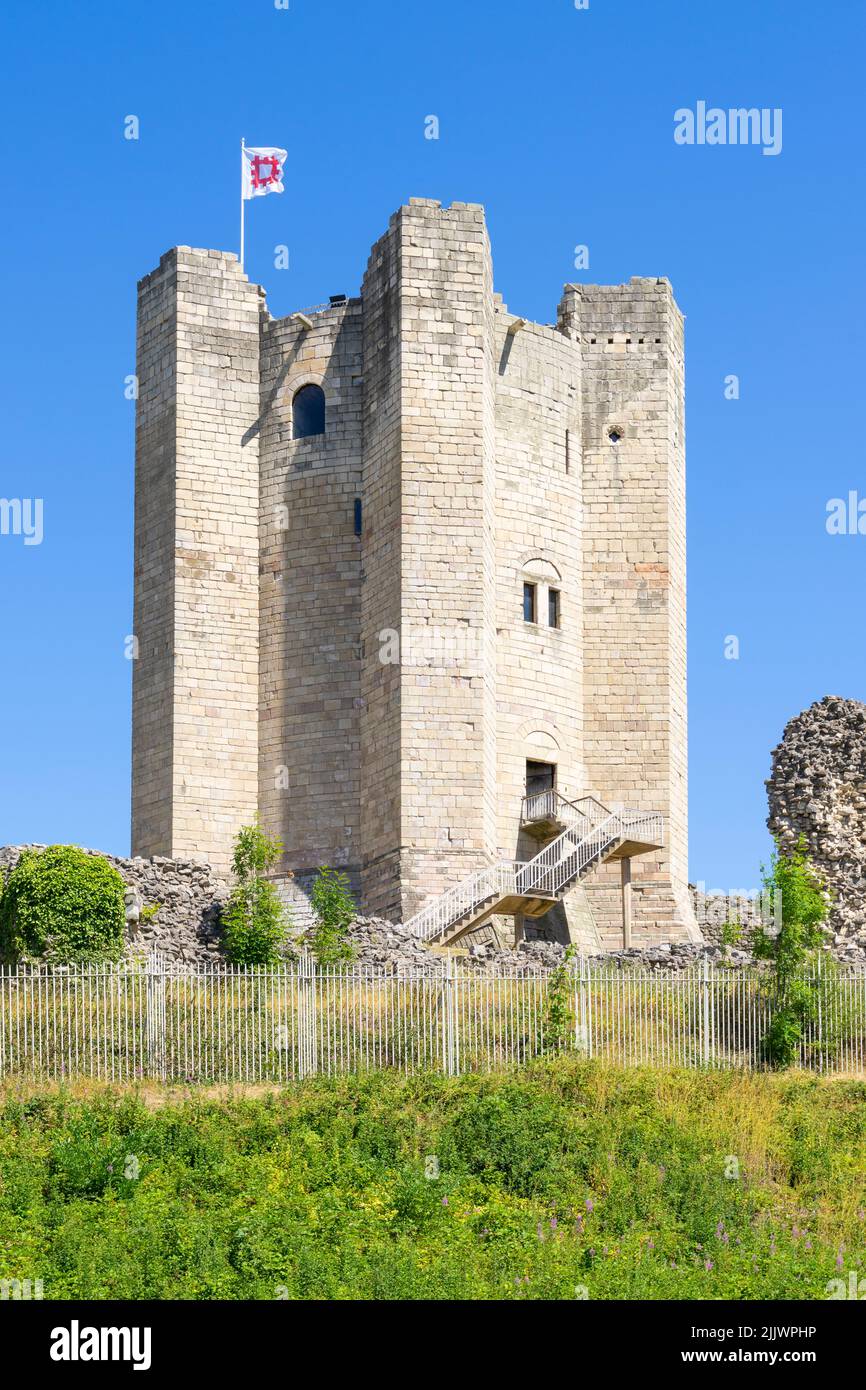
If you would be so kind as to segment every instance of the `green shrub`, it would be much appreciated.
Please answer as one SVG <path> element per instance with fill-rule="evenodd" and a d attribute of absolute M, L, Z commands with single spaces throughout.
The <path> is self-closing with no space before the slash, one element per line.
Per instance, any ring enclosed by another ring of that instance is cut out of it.
<path fill-rule="evenodd" d="M 0 900 L 0 955 L 10 961 L 43 959 L 55 963 L 79 963 L 117 960 L 123 952 L 125 919 L 124 902 L 125 885 L 118 871 L 103 857 L 89 854 L 75 846 L 56 845 L 40 850 L 25 850 L 9 875 Z"/>
<path fill-rule="evenodd" d="M 349 888 L 349 882 L 346 874 L 323 865 L 318 871 L 311 894 L 311 902 L 316 922 L 306 938 L 318 963 L 327 966 L 354 959 L 355 953 L 349 938 L 349 928 L 356 914 L 356 907 Z"/>
<path fill-rule="evenodd" d="M 236 838 L 233 854 L 233 871 L 235 882 L 223 919 L 225 944 L 231 963 L 244 966 L 273 964 L 280 959 L 291 924 L 287 911 L 279 898 L 274 884 L 265 877 L 265 871 L 275 863 L 282 851 L 282 844 L 278 839 L 270 837 L 256 824 L 241 828 Z"/>

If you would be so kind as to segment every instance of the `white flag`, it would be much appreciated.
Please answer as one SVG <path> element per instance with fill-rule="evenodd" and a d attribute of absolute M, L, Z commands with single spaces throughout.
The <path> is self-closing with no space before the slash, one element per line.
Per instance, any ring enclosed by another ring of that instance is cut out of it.
<path fill-rule="evenodd" d="M 285 190 L 282 180 L 287 151 L 279 148 L 259 148 L 243 147 L 243 198 L 246 200 L 271 193 L 280 193 Z"/>

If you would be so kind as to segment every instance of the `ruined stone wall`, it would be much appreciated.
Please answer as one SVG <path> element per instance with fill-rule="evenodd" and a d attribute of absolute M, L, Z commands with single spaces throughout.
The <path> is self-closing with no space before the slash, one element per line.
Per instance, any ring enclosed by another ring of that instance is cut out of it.
<path fill-rule="evenodd" d="M 837 955 L 848 947 L 866 947 L 866 703 L 828 695 L 789 721 L 772 756 L 772 773 L 767 783 L 769 807 L 768 827 L 784 851 L 791 851 L 804 836 L 809 857 L 830 888 L 832 905 L 827 924 L 832 932 Z"/>
<path fill-rule="evenodd" d="M 740 926 L 741 933 L 738 943 L 747 946 L 750 932 L 755 928 L 772 925 L 768 904 L 764 904 L 760 895 L 750 896 L 734 893 L 708 893 L 690 884 L 689 892 L 696 922 L 705 941 L 720 946 L 726 926 Z"/>
<path fill-rule="evenodd" d="M 99 855 L 117 869 L 131 893 L 127 894 L 126 956 L 136 958 L 157 950 L 169 960 L 198 964 L 217 964 L 223 959 L 220 931 L 220 912 L 230 893 L 227 884 L 209 865 L 191 859 L 172 859 L 160 856 L 124 858 L 89 850 L 90 854 Z M 0 846 L 0 872 L 6 873 L 13 869 L 24 849 L 43 849 L 42 845 Z M 141 920 L 139 910 L 144 907 L 158 908 L 151 921 Z"/>

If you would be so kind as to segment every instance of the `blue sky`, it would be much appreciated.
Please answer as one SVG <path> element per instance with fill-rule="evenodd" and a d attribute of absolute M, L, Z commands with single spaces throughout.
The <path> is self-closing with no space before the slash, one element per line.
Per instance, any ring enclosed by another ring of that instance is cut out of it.
<path fill-rule="evenodd" d="M 286 145 L 290 169 L 285 196 L 256 200 L 248 213 L 247 272 L 265 285 L 275 315 L 358 288 L 368 248 L 409 195 L 484 202 L 492 236 L 496 283 L 513 312 L 550 322 L 564 281 L 620 282 L 635 274 L 669 276 L 687 320 L 688 382 L 691 875 L 713 887 L 753 887 L 767 847 L 764 777 L 786 720 L 827 692 L 866 699 L 861 609 L 866 536 L 826 534 L 827 500 L 866 490 L 863 444 L 851 431 L 863 382 L 863 7 L 858 0 L 594 1 L 578 12 L 572 0 L 441 0 L 435 5 L 394 0 L 294 0 L 282 11 L 269 0 L 152 0 L 145 6 L 12 0 L 4 6 L 2 37 L 8 68 L 0 97 L 7 199 L 3 225 L 0 497 L 44 498 L 43 544 L 0 535 L 0 842 L 65 841 L 127 853 L 131 674 L 123 639 L 131 629 L 133 406 L 124 397 L 124 377 L 134 370 L 135 283 L 173 243 L 237 249 L 238 142 Z M 783 109 L 783 150 L 774 158 L 755 147 L 676 146 L 673 111 L 697 104 Z M 573 270 L 575 245 L 590 246 L 590 270 Z M 273 246 L 290 246 L 290 269 L 273 269 Z M 725 400 L 724 378 L 740 377 L 740 400 Z M 140 139 L 124 140 L 125 116 L 139 117 Z M 440 140 L 424 139 L 424 118 L 439 117 Z M 729 634 L 740 638 L 740 660 L 724 659 Z"/>

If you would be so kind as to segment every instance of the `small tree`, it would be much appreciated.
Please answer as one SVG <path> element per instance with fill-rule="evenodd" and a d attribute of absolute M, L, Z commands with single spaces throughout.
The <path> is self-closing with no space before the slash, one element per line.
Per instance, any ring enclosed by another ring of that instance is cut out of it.
<path fill-rule="evenodd" d="M 572 962 L 576 954 L 575 945 L 569 945 L 566 949 L 563 961 L 551 973 L 549 977 L 545 1006 L 538 1038 L 538 1052 L 561 1052 L 568 1047 L 574 1020 L 572 1008 L 573 988 L 573 975 Z"/>
<path fill-rule="evenodd" d="M 809 862 L 805 837 L 801 836 L 795 848 L 785 855 L 778 846 L 769 866 L 762 869 L 763 883 L 777 929 L 771 934 L 762 925 L 753 930 L 751 945 L 756 958 L 771 961 L 773 968 L 773 1014 L 763 1044 L 768 1060 L 780 1067 L 791 1065 L 802 1041 L 805 1026 L 816 1017 L 819 1003 L 817 983 L 806 975 L 806 967 L 814 962 L 825 938 L 823 926 L 829 907 L 826 885 Z"/>
<path fill-rule="evenodd" d="M 737 917 L 733 921 L 728 920 L 722 925 L 721 932 L 721 944 L 725 947 L 736 947 L 742 943 L 744 935 L 743 926 Z"/>
<path fill-rule="evenodd" d="M 330 965 L 354 959 L 355 953 L 349 937 L 349 928 L 356 914 L 356 906 L 351 894 L 348 877 L 344 873 L 323 865 L 318 871 L 311 894 L 311 903 L 316 921 L 307 938 L 312 951 L 319 965 Z"/>
<path fill-rule="evenodd" d="M 233 873 L 235 882 L 226 911 L 223 915 L 225 944 L 231 963 L 241 965 L 268 965 L 279 959 L 291 925 L 291 921 L 274 885 L 264 874 L 276 862 L 282 851 L 282 841 L 267 836 L 257 822 L 241 828 L 236 837 L 233 855 Z"/>

